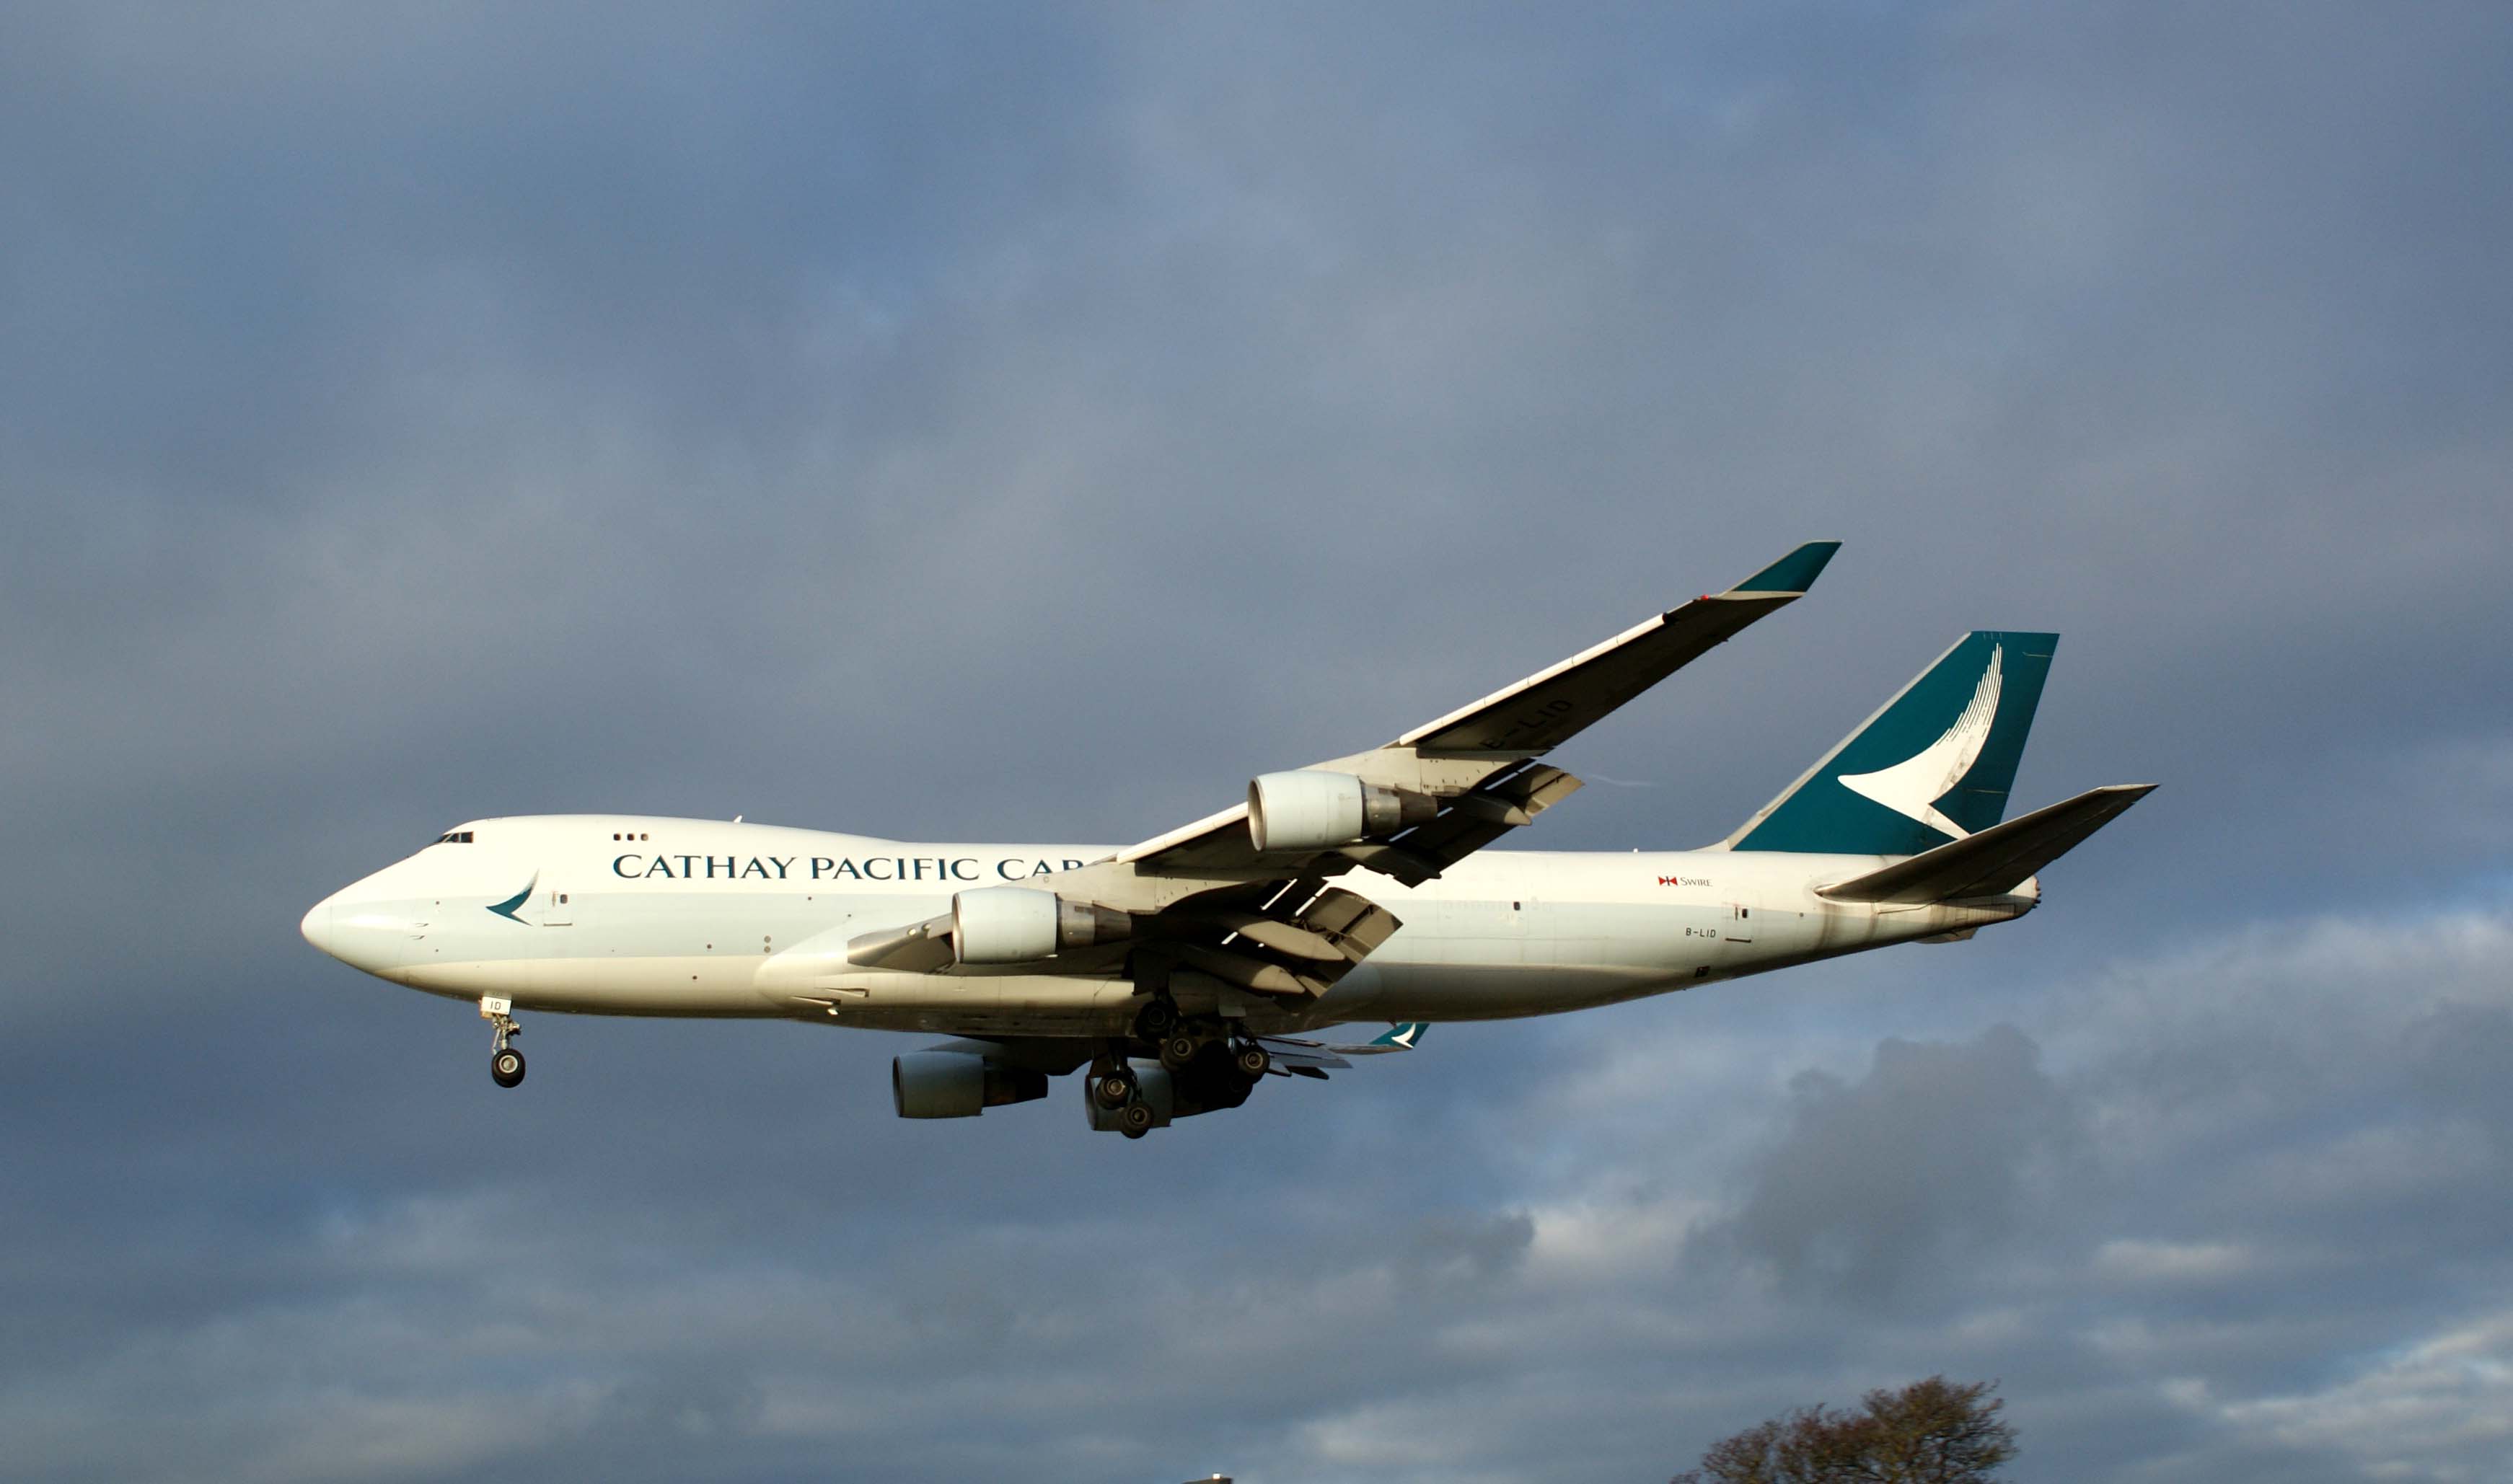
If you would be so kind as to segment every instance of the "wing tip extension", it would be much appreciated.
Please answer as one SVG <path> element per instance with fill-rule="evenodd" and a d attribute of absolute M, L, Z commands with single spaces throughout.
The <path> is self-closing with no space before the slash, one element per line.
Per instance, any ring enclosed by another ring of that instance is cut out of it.
<path fill-rule="evenodd" d="M 1778 594 L 1801 595 L 1809 590 L 1843 543 L 1836 539 L 1805 542 L 1781 558 L 1729 590 L 1727 596 Z"/>

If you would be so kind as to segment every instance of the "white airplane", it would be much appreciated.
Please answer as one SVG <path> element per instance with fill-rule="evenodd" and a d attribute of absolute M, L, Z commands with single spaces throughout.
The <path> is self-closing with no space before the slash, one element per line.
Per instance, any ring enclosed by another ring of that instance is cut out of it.
<path fill-rule="evenodd" d="M 476 1005 L 493 1027 L 493 1079 L 509 1088 L 524 1078 L 514 1009 L 650 1016 L 783 1018 L 955 1036 L 893 1061 L 894 1103 L 901 1117 L 954 1117 L 1046 1096 L 1049 1078 L 1082 1069 L 1089 1126 L 1137 1136 L 1179 1117 L 1238 1106 L 1267 1074 L 1322 1076 L 1354 1057 L 1412 1049 L 1427 1022 L 1534 1016 L 1606 1004 L 1896 943 L 1956 941 L 2037 906 L 2039 872 L 2153 787 L 2110 786 L 2000 822 L 2057 636 L 2010 632 L 1970 633 L 1732 836 L 1700 851 L 1581 854 L 1484 849 L 1574 793 L 1580 781 L 1537 759 L 1719 643 L 1805 594 L 1839 543 L 1808 543 L 1731 590 L 1685 604 L 1376 749 L 1252 780 L 1245 801 L 1133 846 L 917 843 L 743 823 L 599 814 L 477 819 L 325 899 L 303 917 L 302 934 L 321 951 L 383 980 Z M 1298 1034 L 1368 1019 L 1396 1028 L 1360 1045 L 1323 1042 Z"/>

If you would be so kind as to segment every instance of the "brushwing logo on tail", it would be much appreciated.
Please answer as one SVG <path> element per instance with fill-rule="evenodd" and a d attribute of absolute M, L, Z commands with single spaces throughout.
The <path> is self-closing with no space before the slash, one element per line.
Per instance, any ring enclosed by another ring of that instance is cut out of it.
<path fill-rule="evenodd" d="M 1937 740 L 1904 762 L 1880 770 L 1837 778 L 1842 785 L 1904 816 L 1959 840 L 1971 834 L 1934 806 L 1956 788 L 1977 762 L 1996 720 L 2003 682 L 2003 645 L 1995 645 L 1970 703 Z"/>

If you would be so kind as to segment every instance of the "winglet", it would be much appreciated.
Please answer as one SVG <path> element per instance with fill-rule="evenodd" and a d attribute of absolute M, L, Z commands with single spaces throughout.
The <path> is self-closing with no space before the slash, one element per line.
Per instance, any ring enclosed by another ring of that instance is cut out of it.
<path fill-rule="evenodd" d="M 1838 541 L 1815 541 L 1806 543 L 1733 588 L 1726 595 L 1803 594 L 1809 590 L 1842 543 Z"/>

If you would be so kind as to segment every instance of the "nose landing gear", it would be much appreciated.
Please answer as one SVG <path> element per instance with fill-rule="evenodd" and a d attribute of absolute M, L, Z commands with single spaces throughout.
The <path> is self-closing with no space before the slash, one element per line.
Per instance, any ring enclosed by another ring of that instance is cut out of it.
<path fill-rule="evenodd" d="M 526 1074 L 526 1062 L 522 1054 L 509 1046 L 510 1037 L 520 1035 L 520 1027 L 510 1014 L 512 1003 L 508 998 L 485 996 L 479 1002 L 479 1015 L 492 1024 L 494 1035 L 491 1074 L 494 1081 L 500 1087 L 511 1088 L 521 1083 Z"/>

